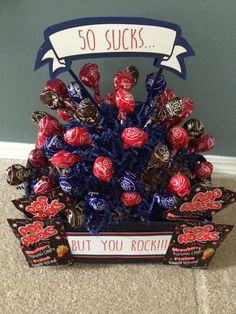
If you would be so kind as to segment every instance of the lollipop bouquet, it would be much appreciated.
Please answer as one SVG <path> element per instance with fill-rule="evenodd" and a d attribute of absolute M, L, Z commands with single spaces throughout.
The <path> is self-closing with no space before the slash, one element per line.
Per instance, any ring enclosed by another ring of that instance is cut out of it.
<path fill-rule="evenodd" d="M 139 237 L 142 233 L 166 236 L 162 242 L 161 253 L 158 253 L 157 243 L 137 242 L 133 251 L 117 258 L 131 257 L 138 259 L 138 251 L 152 251 L 141 256 L 152 258 L 161 256 L 161 262 L 191 267 L 206 267 L 216 248 L 233 226 L 211 224 L 212 215 L 236 199 L 234 193 L 221 187 L 215 187 L 210 183 L 213 166 L 202 154 L 214 148 L 214 138 L 206 133 L 203 123 L 199 119 L 189 118 L 193 110 L 193 103 L 190 98 L 179 96 L 167 86 L 162 70 L 148 74 L 144 80 L 139 78 L 139 73 L 136 67 L 132 65 L 115 73 L 113 79 L 114 90 L 102 97 L 99 89 L 100 71 L 96 63 L 86 63 L 80 70 L 74 81 L 67 85 L 59 79 L 47 81 L 40 96 L 41 102 L 56 113 L 52 115 L 44 111 L 37 111 L 32 114 L 32 121 L 38 128 L 38 136 L 34 148 L 29 154 L 27 165 L 12 165 L 6 171 L 8 184 L 24 188 L 25 196 L 12 202 L 24 214 L 25 219 L 9 219 L 9 223 L 25 248 L 23 249 L 30 266 L 68 263 L 74 260 L 73 255 L 88 257 L 92 243 L 87 242 L 87 251 L 81 249 L 81 242 L 73 240 L 68 241 L 69 236 L 89 236 L 99 240 L 105 232 L 126 236 L 129 232 Z M 147 96 L 145 101 L 137 101 L 132 91 L 139 79 L 146 86 Z M 45 245 L 48 240 L 54 249 L 53 260 L 40 248 Z M 117 255 L 118 248 L 104 247 L 105 251 L 110 250 L 108 256 Z M 108 258 L 103 254 L 95 253 L 96 249 L 90 256 Z M 36 262 L 32 262 L 32 245 Z M 196 253 L 190 258 L 188 252 L 192 250 Z M 183 252 L 180 258 L 176 251 Z M 93 94 L 89 93 L 85 86 L 89 88 Z M 43 257 L 39 258 L 37 249 Z"/>

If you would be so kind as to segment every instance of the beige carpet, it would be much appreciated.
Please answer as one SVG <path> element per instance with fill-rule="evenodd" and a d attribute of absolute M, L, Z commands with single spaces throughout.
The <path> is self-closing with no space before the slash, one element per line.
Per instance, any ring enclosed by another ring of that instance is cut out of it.
<path fill-rule="evenodd" d="M 208 270 L 191 270 L 178 267 L 151 264 L 137 265 L 133 264 L 125 265 L 78 265 L 66 268 L 43 267 L 39 268 L 29 268 L 19 248 L 19 244 L 6 222 L 6 218 L 16 217 L 17 212 L 9 201 L 19 196 L 21 192 L 6 184 L 3 175 L 5 169 L 15 161 L 9 160 L 0 161 L 1 220 L 0 239 L 1 243 L 0 264 L 0 314 L 23 314 L 56 313 L 60 314 L 75 313 L 83 314 L 96 313 L 134 313 L 183 314 L 187 313 L 196 314 L 227 314 L 236 313 L 236 227 L 217 252 Z M 232 205 L 217 215 L 215 221 L 222 223 L 231 223 L 236 225 L 236 205 Z M 214 183 L 236 190 L 236 177 L 224 176 L 215 176 Z"/>

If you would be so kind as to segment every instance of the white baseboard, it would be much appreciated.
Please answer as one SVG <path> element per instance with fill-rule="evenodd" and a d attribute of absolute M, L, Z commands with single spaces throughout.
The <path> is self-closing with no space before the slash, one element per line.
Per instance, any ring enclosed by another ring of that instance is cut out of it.
<path fill-rule="evenodd" d="M 205 155 L 206 159 L 213 164 L 213 173 L 224 173 L 229 174 L 236 175 L 236 157 L 223 156 L 211 155 Z"/>
<path fill-rule="evenodd" d="M 0 142 L 0 158 L 8 159 L 12 159 L 27 160 L 29 153 L 35 146 L 34 144 L 23 143 L 7 142 Z"/>
<path fill-rule="evenodd" d="M 34 144 L 21 143 L 7 142 L 1 142 L 0 140 L 0 158 L 9 159 L 13 159 L 26 160 L 30 151 L 34 148 Z M 221 156 L 213 155 L 206 155 L 206 159 L 213 164 L 214 168 L 214 173 L 225 173 L 229 174 L 236 175 L 236 157 Z"/>

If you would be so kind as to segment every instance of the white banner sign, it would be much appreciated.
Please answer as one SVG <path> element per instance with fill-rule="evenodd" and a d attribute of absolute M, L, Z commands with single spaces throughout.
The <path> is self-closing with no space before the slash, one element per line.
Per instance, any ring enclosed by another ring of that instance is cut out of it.
<path fill-rule="evenodd" d="M 190 46 L 181 36 L 181 30 L 177 25 L 165 22 L 154 20 L 138 18 L 117 18 L 104 18 L 82 19 L 67 22 L 52 26 L 45 31 L 45 42 L 39 50 L 35 66 L 36 69 L 49 62 L 51 76 L 55 75 L 69 69 L 71 64 L 72 60 L 91 57 L 128 56 L 128 55 L 154 57 L 156 66 L 167 67 L 177 72 L 182 76 L 185 76 L 185 67 L 183 62 L 183 58 L 194 54 Z"/>
<path fill-rule="evenodd" d="M 67 236 L 72 255 L 84 257 L 95 256 L 104 256 L 104 257 L 108 256 L 125 257 L 129 256 L 133 257 L 148 256 L 154 255 L 157 256 L 162 256 L 166 254 L 172 235 L 130 235 L 123 236 L 121 235 L 101 235 L 97 236 L 91 235 L 71 235 L 67 235 Z"/>

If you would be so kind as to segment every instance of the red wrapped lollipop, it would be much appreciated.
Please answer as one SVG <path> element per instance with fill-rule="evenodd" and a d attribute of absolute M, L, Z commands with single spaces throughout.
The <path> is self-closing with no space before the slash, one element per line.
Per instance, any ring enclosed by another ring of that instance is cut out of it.
<path fill-rule="evenodd" d="M 115 74 L 113 82 L 114 82 L 114 87 L 116 91 L 121 89 L 123 90 L 130 91 L 132 88 L 134 84 L 134 80 L 132 76 L 129 72 L 124 71 L 120 71 Z"/>
<path fill-rule="evenodd" d="M 126 116 L 126 113 L 131 112 L 133 112 L 135 108 L 135 103 L 134 96 L 126 90 L 121 89 L 116 92 L 116 104 L 119 111 L 118 119 L 123 120 L 125 120 Z"/>
<path fill-rule="evenodd" d="M 58 134 L 62 134 L 63 130 L 63 127 L 59 121 L 54 117 L 50 115 L 46 115 L 48 116 L 44 116 L 39 122 L 39 131 L 38 136 L 43 135 L 47 137 L 48 136 Z"/>
<path fill-rule="evenodd" d="M 113 173 L 113 164 L 110 158 L 102 156 L 100 156 L 96 158 L 96 159 L 93 166 L 93 174 L 99 179 L 103 181 L 108 182 L 110 181 Z"/>
<path fill-rule="evenodd" d="M 35 146 L 37 149 L 41 149 L 42 148 L 45 141 L 47 137 L 46 136 L 42 134 L 38 134 L 37 140 L 36 141 Z"/>
<path fill-rule="evenodd" d="M 107 93 L 105 97 L 106 103 L 109 104 L 115 104 L 116 102 L 116 92 L 110 92 L 112 93 Z"/>
<path fill-rule="evenodd" d="M 76 111 L 77 107 L 76 103 L 71 99 L 69 97 L 68 99 L 64 99 L 64 101 L 65 109 L 57 109 L 57 113 L 61 119 L 68 122 L 72 120 L 74 117 L 73 118 L 73 113 Z"/>
<path fill-rule="evenodd" d="M 44 89 L 47 90 L 55 90 L 58 94 L 60 97 L 65 98 L 69 96 L 67 88 L 65 84 L 62 80 L 58 79 L 54 80 L 56 81 L 50 81 L 50 80 L 46 82 Z"/>
<path fill-rule="evenodd" d="M 125 102 L 128 102 L 128 107 L 133 106 L 135 106 L 131 104 L 135 101 L 133 97 L 129 92 L 132 88 L 137 82 L 139 76 L 138 71 L 134 66 L 130 66 L 125 69 L 126 70 L 118 71 L 115 75 L 113 81 L 115 92 L 107 93 L 106 96 L 106 102 L 110 104 L 112 104 L 116 103 L 118 108 L 119 109 L 119 119 L 124 121 L 126 112 L 131 112 L 135 109 L 130 109 L 126 110 L 123 108 L 119 108 L 120 107 L 125 105 L 122 104 L 118 105 L 117 103 L 121 99 L 122 102 L 122 99 L 126 98 Z"/>
<path fill-rule="evenodd" d="M 192 99 L 191 99 L 187 97 L 181 97 L 182 101 L 183 101 L 184 107 L 180 115 L 180 117 L 185 118 L 186 118 L 190 115 L 192 114 L 193 109 L 194 105 Z"/>
<path fill-rule="evenodd" d="M 188 148 L 189 148 L 190 152 L 206 152 L 214 148 L 215 144 L 215 139 L 211 136 L 207 134 L 203 134 L 201 137 L 195 140 L 190 141 Z"/>
<path fill-rule="evenodd" d="M 29 152 L 28 160 L 33 167 L 38 168 L 42 168 L 46 166 L 47 160 L 45 155 L 43 151 L 43 150 L 35 148 L 36 149 L 31 150 L 30 154 Z"/>
<path fill-rule="evenodd" d="M 176 194 L 181 197 L 186 194 L 189 194 L 191 186 L 188 177 L 182 174 L 178 173 L 174 175 L 173 175 L 170 180 L 168 185 L 169 191 L 170 191 Z"/>
<path fill-rule="evenodd" d="M 64 137 L 65 141 L 71 145 L 89 145 L 93 144 L 89 131 L 84 127 L 74 127 L 69 129 L 64 133 Z"/>
<path fill-rule="evenodd" d="M 174 149 L 178 149 L 184 147 L 188 144 L 189 140 L 188 134 L 186 130 L 183 127 L 179 126 L 173 126 L 168 132 L 167 136 L 169 141 L 173 148 Z"/>
<path fill-rule="evenodd" d="M 55 184 L 50 177 L 44 176 L 34 185 L 33 191 L 34 189 L 35 194 L 43 194 L 50 191 L 51 190 L 57 186 Z"/>
<path fill-rule="evenodd" d="M 102 100 L 100 95 L 99 84 L 100 78 L 100 74 L 99 69 L 97 64 L 93 63 L 87 63 L 82 67 L 80 71 L 79 76 L 84 85 L 85 85 L 93 90 L 94 90 L 94 97 L 97 103 L 100 104 L 101 104 Z"/>
<path fill-rule="evenodd" d="M 211 176 L 213 169 L 213 165 L 209 162 L 205 161 L 207 162 L 202 162 L 198 164 L 194 170 L 194 175 L 195 173 L 196 178 L 200 179 L 205 178 L 207 178 Z"/>
<path fill-rule="evenodd" d="M 142 200 L 141 196 L 139 192 L 122 192 L 120 196 L 121 202 L 126 206 L 131 207 L 139 204 Z"/>
<path fill-rule="evenodd" d="M 146 143 L 148 139 L 148 133 L 141 129 L 136 127 L 131 127 L 129 128 L 125 128 L 123 132 L 122 133 L 121 137 L 125 145 L 135 147 L 140 147 Z"/>
<path fill-rule="evenodd" d="M 80 160 L 81 160 L 81 158 L 80 156 L 69 152 L 65 150 L 62 150 L 53 155 L 53 156 L 50 160 L 53 165 L 58 167 L 61 168 L 67 168 L 71 166 L 76 162 Z"/>
<path fill-rule="evenodd" d="M 171 100 L 176 97 L 177 97 L 177 96 L 172 89 L 168 88 L 167 87 L 164 91 L 157 99 L 156 105 L 159 107 L 163 105 Z"/>

